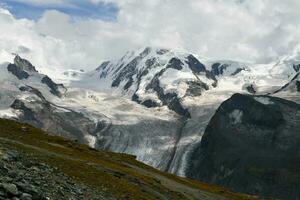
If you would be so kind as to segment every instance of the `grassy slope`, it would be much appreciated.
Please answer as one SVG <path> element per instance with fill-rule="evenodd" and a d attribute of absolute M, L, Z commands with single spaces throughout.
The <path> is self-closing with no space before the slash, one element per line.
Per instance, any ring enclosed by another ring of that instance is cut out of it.
<path fill-rule="evenodd" d="M 140 162 L 136 161 L 134 157 L 129 155 L 94 150 L 85 145 L 80 145 L 60 137 L 47 135 L 42 131 L 31 126 L 18 123 L 13 121 L 0 119 L 0 145 L 5 144 L 32 157 L 59 169 L 59 170 L 72 177 L 77 181 L 85 184 L 97 190 L 105 193 L 118 199 L 170 199 L 174 200 L 179 199 L 235 199 L 239 200 L 248 199 L 255 199 L 254 197 L 233 193 L 221 187 L 215 186 L 177 177 L 173 175 L 161 172 Z"/>

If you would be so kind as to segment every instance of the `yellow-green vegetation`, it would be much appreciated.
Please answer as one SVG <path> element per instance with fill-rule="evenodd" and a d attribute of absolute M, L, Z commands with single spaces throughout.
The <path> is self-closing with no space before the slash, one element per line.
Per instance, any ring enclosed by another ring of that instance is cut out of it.
<path fill-rule="evenodd" d="M 202 183 L 162 172 L 135 160 L 134 156 L 103 151 L 99 151 L 92 149 L 85 145 L 78 144 L 66 139 L 60 137 L 47 135 L 45 132 L 31 126 L 8 120 L 0 119 L 0 144 L 7 145 L 27 155 L 31 158 L 35 159 L 52 166 L 81 183 L 85 184 L 94 189 L 117 199 L 136 199 L 140 200 L 169 199 L 173 200 L 194 199 L 237 199 L 235 200 L 257 199 L 254 197 L 235 193 L 221 187 Z"/>

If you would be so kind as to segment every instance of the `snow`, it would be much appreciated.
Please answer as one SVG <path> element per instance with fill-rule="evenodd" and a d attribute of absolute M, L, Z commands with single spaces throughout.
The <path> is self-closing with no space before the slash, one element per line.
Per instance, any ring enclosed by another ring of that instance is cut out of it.
<path fill-rule="evenodd" d="M 20 114 L 20 113 L 14 110 L 9 108 L 10 109 L 6 109 L 0 110 L 0 118 L 7 118 L 5 119 L 17 118 Z"/>
<path fill-rule="evenodd" d="M 187 88 L 188 90 L 188 86 L 186 83 L 187 81 L 191 81 L 196 80 L 195 76 L 189 71 L 185 68 L 183 70 L 179 70 L 181 71 L 171 68 L 167 70 L 166 71 L 161 77 L 160 80 L 160 86 L 164 88 L 166 92 L 173 92 L 177 93 L 180 98 L 184 96 L 186 93 Z"/>
<path fill-rule="evenodd" d="M 227 60 L 215 60 L 207 59 L 205 60 L 204 61 L 205 65 L 207 66 L 208 70 L 212 70 L 212 65 L 216 63 L 218 63 L 222 65 L 226 65 L 227 66 L 225 70 L 224 68 L 223 74 L 219 76 L 230 76 L 234 73 L 235 73 L 237 69 L 245 69 L 247 71 L 249 70 L 249 66 L 253 65 L 251 63 L 247 63 L 235 61 Z"/>
<path fill-rule="evenodd" d="M 243 111 L 236 109 L 232 111 L 233 112 L 229 114 L 229 117 L 233 120 L 233 124 L 238 124 L 242 122 L 243 112 Z"/>
<path fill-rule="evenodd" d="M 69 88 L 69 89 L 62 101 L 55 101 L 55 104 L 83 112 L 100 114 L 105 116 L 112 120 L 113 123 L 121 125 L 124 124 L 134 124 L 138 123 L 143 120 L 149 119 L 153 119 L 168 120 L 173 117 L 174 114 L 166 109 L 158 108 L 154 108 L 150 109 L 136 103 L 126 98 L 115 94 L 111 94 L 78 88 Z"/>
<path fill-rule="evenodd" d="M 275 103 L 271 101 L 270 98 L 266 97 L 254 97 L 255 100 L 265 105 L 268 105 L 273 104 Z"/>
<path fill-rule="evenodd" d="M 87 141 L 89 146 L 93 148 L 95 148 L 95 145 L 97 141 L 97 137 L 90 135 L 86 135 L 84 136 Z"/>

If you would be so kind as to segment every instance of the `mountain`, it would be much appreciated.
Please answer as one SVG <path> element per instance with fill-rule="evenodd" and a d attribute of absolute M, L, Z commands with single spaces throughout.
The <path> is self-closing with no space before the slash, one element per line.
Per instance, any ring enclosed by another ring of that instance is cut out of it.
<path fill-rule="evenodd" d="M 297 88 L 299 60 L 294 57 L 283 58 L 276 62 L 265 65 L 259 65 L 226 60 L 212 60 L 188 53 L 148 47 L 140 51 L 126 53 L 122 58 L 104 62 L 96 69 L 91 71 L 75 70 L 69 70 L 58 77 L 65 85 L 58 84 L 48 76 L 40 74 L 30 62 L 17 55 L 13 63 L 5 63 L 0 66 L 0 117 L 28 123 L 44 130 L 51 134 L 63 136 L 96 149 L 135 155 L 138 160 L 163 171 L 182 176 L 188 176 L 191 172 L 190 164 L 201 142 L 207 126 L 221 104 L 236 93 L 251 95 L 262 95 L 275 96 L 299 102 L 299 94 Z M 194 179 L 198 176 L 189 176 Z"/>
<path fill-rule="evenodd" d="M 224 200 L 228 199 L 245 200 L 257 199 L 257 198 L 242 194 L 234 193 L 224 188 L 177 177 L 157 170 L 140 162 L 136 161 L 134 156 L 103 151 L 97 151 L 86 146 L 55 136 L 50 136 L 44 132 L 27 124 L 23 124 L 8 120 L 0 119 L 0 199 L 31 199 L 35 200 L 46 199 L 60 200 L 61 199 L 94 199 L 109 200 L 124 199 L 139 200 L 170 199 L 179 200 L 190 199 Z"/>
<path fill-rule="evenodd" d="M 17 119 L 34 125 L 53 134 L 58 134 L 89 145 L 94 148 L 137 155 L 137 159 L 159 169 L 180 175 L 185 176 L 186 165 L 189 161 L 189 156 L 196 144 L 200 141 L 209 120 L 213 115 L 220 104 L 236 92 L 262 94 L 278 89 L 288 82 L 296 67 L 285 65 L 283 61 L 275 66 L 271 65 L 264 66 L 232 61 L 200 59 L 198 56 L 183 52 L 176 52 L 172 50 L 149 48 L 135 52 L 129 52 L 120 59 L 104 62 L 95 70 L 88 72 L 81 70 L 69 70 L 63 74 L 65 86 L 56 83 L 44 75 L 39 74 L 31 63 L 17 56 L 13 64 L 4 64 L 1 68 L 1 91 L 5 97 L 1 99 L 1 115 Z M 27 78 L 19 78 L 11 72 L 12 65 L 29 75 Z M 49 84 L 42 83 L 42 79 L 46 80 Z M 9 88 L 7 84 L 15 85 Z"/>
<path fill-rule="evenodd" d="M 1 88 L 0 95 L 0 113 L 1 117 L 17 119 L 19 121 L 28 123 L 53 133 L 58 133 L 63 136 L 78 140 L 81 142 L 88 142 L 86 136 L 98 131 L 100 125 L 94 120 L 84 116 L 82 113 L 54 104 L 59 101 L 66 95 L 67 89 L 61 84 L 56 84 L 52 79 L 45 75 L 39 73 L 31 63 L 17 55 L 14 60 L 14 63 L 4 64 L 0 69 L 1 70 L 0 75 Z"/>
<path fill-rule="evenodd" d="M 166 106 L 181 116 L 190 117 L 184 110 L 184 104 L 182 100 L 187 97 L 192 97 L 199 96 L 209 90 L 217 89 L 222 90 L 232 90 L 253 93 L 257 92 L 262 93 L 272 92 L 281 87 L 289 80 L 291 80 L 300 69 L 300 59 L 297 57 L 285 57 L 276 62 L 268 64 L 255 64 L 226 60 L 212 60 L 184 52 L 178 52 L 166 49 L 158 49 L 148 47 L 141 51 L 128 52 L 121 58 L 116 60 L 103 62 L 95 71 L 89 72 L 82 76 L 80 81 L 73 83 L 76 86 L 82 87 L 86 84 L 86 87 L 101 91 L 113 91 L 129 97 L 133 100 L 148 107 L 153 107 Z"/>
<path fill-rule="evenodd" d="M 300 196 L 300 175 L 298 170 L 300 166 L 299 159 L 300 129 L 300 105 L 290 101 L 274 97 L 266 96 L 255 96 L 236 94 L 229 99 L 222 103 L 209 123 L 206 129 L 202 140 L 192 154 L 189 167 L 187 170 L 187 176 L 210 183 L 222 185 L 234 189 L 235 191 L 244 192 L 250 194 L 258 194 L 264 197 L 271 197 L 281 199 L 298 199 Z"/>
<path fill-rule="evenodd" d="M 160 169 L 184 176 L 190 154 L 195 146 L 200 140 L 209 121 L 221 103 L 235 93 L 256 94 L 271 94 L 286 84 L 297 72 L 297 59 L 282 59 L 278 62 L 262 65 L 225 60 L 217 60 L 201 59 L 196 55 L 164 49 L 148 48 L 134 52 L 127 52 L 122 58 L 111 61 L 103 62 L 97 69 L 90 72 L 76 74 L 76 79 L 69 84 L 71 88 L 81 88 L 101 92 L 114 94 L 118 97 L 127 98 L 153 111 L 162 110 L 174 112 L 173 116 L 168 117 L 173 120 L 175 128 L 169 129 L 173 134 L 172 138 L 169 134 L 163 134 L 166 139 L 159 145 L 155 147 L 165 154 L 165 158 L 167 165 L 152 165 Z M 112 151 L 132 153 L 127 147 L 138 148 L 134 142 L 126 143 L 123 139 L 129 137 L 131 142 L 138 138 L 140 142 L 151 148 L 145 151 L 139 148 L 138 152 L 148 152 L 153 151 L 152 145 L 158 142 L 152 138 L 163 133 L 162 126 L 158 125 L 150 130 L 143 128 L 143 138 L 140 139 L 140 132 L 134 130 L 128 133 L 123 133 L 123 138 L 120 138 L 120 134 L 111 131 L 105 132 L 105 138 L 101 137 L 100 142 L 106 144 L 99 147 Z M 149 164 L 149 156 L 153 160 L 158 160 L 157 156 L 147 154 L 147 158 L 138 155 L 138 159 Z M 110 145 L 114 143 L 119 145 L 118 147 Z M 154 133 L 147 132 L 154 131 Z"/>
<path fill-rule="evenodd" d="M 111 150 L 118 152 L 125 152 L 129 154 L 136 155 L 138 159 L 153 166 L 166 171 L 169 165 L 164 160 L 169 160 L 174 148 L 172 144 L 169 147 L 166 141 L 174 141 L 177 137 L 177 119 L 175 114 L 163 109 L 154 111 L 138 105 L 130 100 L 90 90 L 78 88 L 68 88 L 51 80 L 48 76 L 40 74 L 30 62 L 21 58 L 17 55 L 13 63 L 4 63 L 1 67 L 0 84 L 0 116 L 3 118 L 8 118 L 31 124 L 52 134 L 66 137 L 77 141 L 81 143 L 88 144 L 93 148 Z M 159 151 L 165 147 L 164 151 Z"/>
<path fill-rule="evenodd" d="M 190 152 L 193 148 L 195 144 L 199 142 L 209 119 L 211 118 L 218 106 L 234 92 L 229 90 L 226 85 L 220 86 L 219 79 L 222 83 L 223 78 L 231 81 L 238 77 L 239 73 L 245 73 L 248 68 L 246 64 L 230 61 L 219 61 L 208 64 L 200 62 L 198 58 L 191 54 L 162 49 L 148 48 L 141 51 L 133 52 L 129 52 L 119 60 L 103 62 L 96 70 L 82 74 L 77 74 L 77 80 L 73 81 L 69 84 L 71 88 L 79 88 L 108 93 L 112 93 L 119 97 L 124 97 L 144 106 L 150 112 L 165 110 L 169 112 L 169 120 L 173 123 L 165 129 L 165 125 L 158 123 L 156 118 L 161 115 L 161 112 L 153 117 L 157 124 L 150 128 L 147 125 L 153 120 L 143 121 L 142 135 L 140 130 L 141 126 L 137 129 L 126 132 L 122 131 L 122 137 L 120 137 L 120 132 L 116 132 L 112 129 L 107 130 L 99 140 L 100 144 L 99 148 L 108 150 L 133 154 L 138 155 L 138 159 L 162 170 L 184 176 L 185 172 L 185 167 Z M 244 85 L 234 90 L 240 91 L 247 92 L 247 87 Z M 163 158 L 164 163 L 156 163 Z M 139 146 L 136 142 L 147 145 Z M 252 84 L 248 84 L 250 88 Z M 159 148 L 159 152 L 155 151 Z"/>
<path fill-rule="evenodd" d="M 208 71 L 202 63 L 191 54 L 175 53 L 169 50 L 161 49 L 153 49 L 148 47 L 141 52 L 129 52 L 119 60 L 114 62 L 108 61 L 103 63 L 94 71 L 81 78 L 89 85 L 94 82 L 94 88 L 103 91 L 114 89 L 119 90 L 120 93 L 125 94 L 135 101 L 149 108 L 155 107 L 166 106 L 181 116 L 187 118 L 191 117 L 189 112 L 185 109 L 180 101 L 181 98 L 188 95 L 189 96 L 199 95 L 210 87 L 216 83 L 214 76 Z"/>

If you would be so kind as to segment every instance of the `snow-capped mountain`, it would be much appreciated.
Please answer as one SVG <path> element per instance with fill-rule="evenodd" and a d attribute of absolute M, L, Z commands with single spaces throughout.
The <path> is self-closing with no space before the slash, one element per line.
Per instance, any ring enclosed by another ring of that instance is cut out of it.
<path fill-rule="evenodd" d="M 219 88 L 219 82 L 223 77 L 234 80 L 240 73 L 250 71 L 247 64 L 230 61 L 210 61 L 206 60 L 202 63 L 195 55 L 182 52 L 176 52 L 165 49 L 157 49 L 148 47 L 143 50 L 135 52 L 128 52 L 120 59 L 113 61 L 108 61 L 104 62 L 94 71 L 82 75 L 80 81 L 73 81 L 71 84 L 72 87 L 81 87 L 92 88 L 97 91 L 112 92 L 131 98 L 132 100 L 149 108 L 165 106 L 174 111 L 178 114 L 187 118 L 191 118 L 190 114 L 183 104 L 183 100 L 187 98 L 191 98 L 200 96 L 207 91 Z M 243 79 L 245 83 L 249 82 L 249 87 L 251 82 L 246 79 L 244 74 Z M 240 90 L 247 90 L 247 87 L 241 87 Z"/>
<path fill-rule="evenodd" d="M 103 91 L 110 91 L 113 89 L 129 97 L 133 100 L 149 108 L 154 107 L 166 106 L 177 113 L 188 118 L 191 116 L 186 109 L 181 105 L 180 99 L 186 96 L 193 96 L 201 94 L 204 91 L 216 84 L 216 81 L 210 72 L 206 70 L 205 66 L 201 63 L 191 54 L 179 53 L 175 53 L 171 51 L 162 49 L 155 49 L 147 48 L 141 52 L 129 52 L 119 60 L 112 62 L 104 62 L 94 71 L 87 74 L 81 79 L 89 85 L 92 83 L 95 89 Z"/>
<path fill-rule="evenodd" d="M 77 81 L 73 81 L 71 85 L 77 87 L 85 87 L 100 91 L 107 91 L 112 92 L 126 96 L 139 103 L 148 107 L 154 107 L 167 106 L 178 114 L 183 115 L 185 111 L 181 101 L 185 98 L 201 96 L 204 93 L 210 90 L 223 91 L 227 90 L 239 92 L 258 93 L 272 93 L 279 89 L 293 78 L 300 69 L 300 62 L 298 57 L 285 57 L 276 62 L 268 64 L 255 64 L 224 60 L 210 60 L 206 58 L 201 59 L 197 56 L 192 54 L 164 49 L 157 49 L 148 47 L 141 51 L 128 52 L 121 58 L 116 60 L 103 62 L 95 71 L 84 73 L 76 73 Z"/>
<path fill-rule="evenodd" d="M 169 159 L 169 155 L 172 150 L 172 145 L 168 146 L 167 142 L 175 140 L 176 136 L 177 122 L 176 116 L 167 109 L 150 110 L 127 99 L 86 89 L 76 88 L 66 88 L 62 84 L 57 84 L 47 76 L 39 73 L 32 64 L 16 55 L 13 63 L 2 63 L 0 69 L 0 117 L 13 119 L 30 124 L 43 129 L 53 134 L 70 138 L 79 142 L 89 144 L 92 148 L 111 149 L 117 152 L 127 152 L 125 153 L 136 155 L 138 159 L 158 168 L 165 170 L 167 169 L 166 159 Z M 160 150 L 164 148 L 162 152 Z"/>
<path fill-rule="evenodd" d="M 281 95 L 288 99 L 290 95 L 282 92 L 284 88 L 291 88 L 288 93 L 294 95 L 289 99 L 298 98 L 296 75 L 299 71 L 298 67 L 299 63 L 297 59 L 283 60 L 266 65 L 254 65 L 249 63 L 221 60 L 216 61 L 202 58 L 192 54 L 163 49 L 147 48 L 140 51 L 127 53 L 122 58 L 111 61 L 104 62 L 95 70 L 88 72 L 81 70 L 70 70 L 58 77 L 65 85 L 57 84 L 47 76 L 41 74 L 27 61 L 16 56 L 13 64 L 6 63 L 2 64 L 0 78 L 1 84 L 0 113 L 1 117 L 12 118 L 32 124 L 53 134 L 59 134 L 86 143 L 95 148 L 136 155 L 139 160 L 162 170 L 185 176 L 190 157 L 197 145 L 201 140 L 207 125 L 220 104 L 235 93 L 260 94 L 268 94 Z M 288 82 L 290 87 L 284 87 Z"/>
<path fill-rule="evenodd" d="M 166 144 L 160 146 L 161 152 L 168 146 L 168 158 L 168 166 L 166 170 L 180 175 L 184 175 L 185 166 L 189 158 L 189 154 L 193 149 L 195 144 L 200 141 L 206 127 L 210 119 L 220 104 L 234 93 L 265 94 L 272 93 L 279 89 L 288 82 L 296 73 L 294 65 L 298 60 L 286 62 L 284 61 L 262 65 L 254 65 L 250 63 L 243 63 L 234 61 L 201 59 L 198 56 L 182 52 L 175 52 L 171 50 L 150 48 L 148 47 L 143 50 L 135 52 L 127 52 L 122 58 L 111 61 L 104 62 L 94 71 L 83 73 L 77 73 L 77 80 L 73 81 L 69 84 L 71 88 L 86 88 L 96 91 L 113 93 L 118 97 L 129 99 L 148 108 L 151 111 L 159 109 L 174 111 L 173 119 L 178 126 L 175 130 L 175 137 Z M 106 136 L 100 139 L 105 149 L 113 151 L 119 151 L 129 153 L 128 146 L 135 148 L 133 143 L 128 145 L 124 142 L 124 138 L 134 138 L 138 137 L 140 133 L 128 133 L 122 132 L 121 136 L 108 131 Z M 148 151 L 152 151 L 152 141 L 147 146 Z M 141 141 L 144 143 L 152 138 L 144 137 Z M 148 158 L 143 157 L 141 161 L 148 162 Z M 161 126 L 157 126 L 154 130 L 160 131 Z M 118 147 L 112 145 L 118 143 Z M 155 134 L 149 134 L 153 137 Z"/>
<path fill-rule="evenodd" d="M 71 87 L 91 88 L 96 91 L 109 92 L 132 100 L 149 108 L 162 108 L 171 110 L 177 114 L 179 127 L 177 131 L 177 138 L 171 146 L 175 146 L 171 155 L 172 161 L 168 170 L 176 174 L 184 175 L 185 164 L 188 162 L 189 152 L 193 151 L 193 147 L 201 138 L 210 118 L 221 103 L 235 93 L 262 94 L 272 94 L 291 81 L 298 71 L 299 60 L 290 57 L 281 59 L 280 61 L 264 65 L 258 65 L 233 61 L 201 59 L 195 55 L 183 52 L 175 52 L 171 50 L 150 48 L 148 47 L 143 50 L 135 52 L 127 52 L 122 58 L 111 61 L 103 62 L 96 70 L 82 74 L 80 79 L 71 83 Z M 122 144 L 122 139 L 119 139 L 117 143 Z M 114 148 L 108 148 L 108 150 L 114 150 Z"/>
<path fill-rule="evenodd" d="M 24 122 L 29 123 L 37 127 L 42 128 L 52 133 L 78 140 L 81 142 L 88 142 L 87 136 L 88 136 L 99 129 L 98 123 L 85 116 L 81 113 L 55 104 L 55 102 L 60 102 L 62 98 L 66 95 L 67 89 L 61 84 L 56 84 L 52 79 L 45 75 L 39 73 L 31 63 L 17 55 L 14 60 L 14 63 L 6 63 L 1 65 L 0 84 L 0 114 L 2 118 L 12 118 Z"/>
<path fill-rule="evenodd" d="M 14 64 L 8 63 L 2 64 L 0 69 L 1 71 L 0 75 L 1 89 L 1 93 L 0 104 L 2 108 L 7 109 L 7 112 L 11 114 L 12 116 L 16 116 L 11 109 L 8 109 L 16 99 L 31 102 L 33 102 L 37 99 L 44 100 L 45 98 L 41 92 L 49 99 L 59 98 L 66 92 L 66 88 L 62 85 L 54 83 L 51 78 L 45 75 L 39 73 L 31 63 L 23 59 L 17 55 L 14 60 Z"/>

